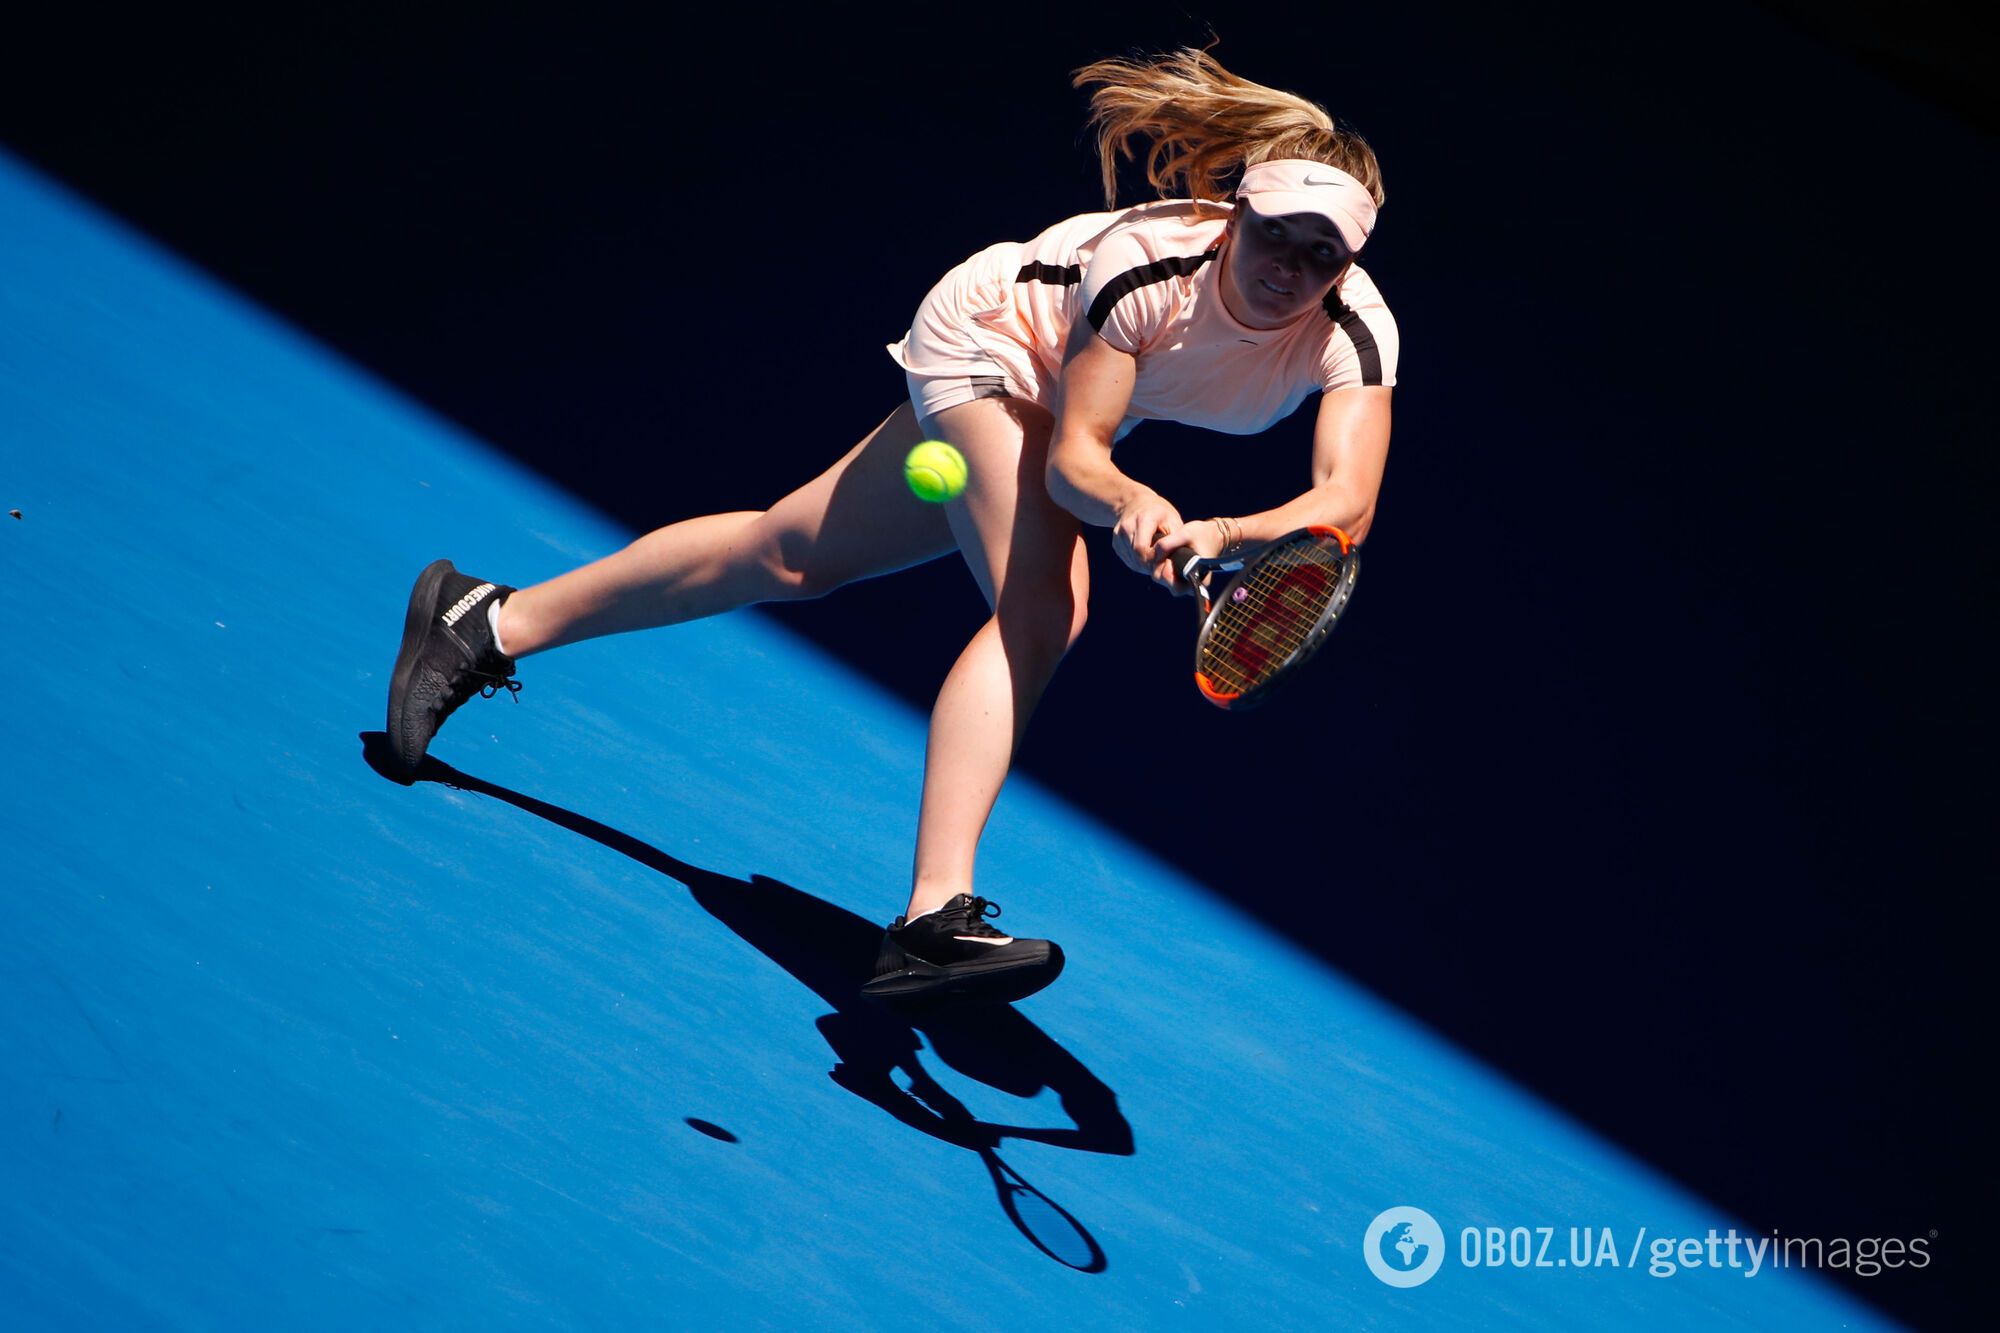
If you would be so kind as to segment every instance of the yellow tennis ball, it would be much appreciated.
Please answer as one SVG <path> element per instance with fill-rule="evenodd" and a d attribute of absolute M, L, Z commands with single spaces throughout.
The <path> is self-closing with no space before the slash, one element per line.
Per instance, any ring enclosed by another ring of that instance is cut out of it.
<path fill-rule="evenodd" d="M 965 459 L 955 447 L 943 441 L 931 440 L 917 444 L 905 458 L 904 474 L 911 491 L 922 500 L 935 503 L 947 502 L 961 495 L 967 482 L 968 471 Z"/>

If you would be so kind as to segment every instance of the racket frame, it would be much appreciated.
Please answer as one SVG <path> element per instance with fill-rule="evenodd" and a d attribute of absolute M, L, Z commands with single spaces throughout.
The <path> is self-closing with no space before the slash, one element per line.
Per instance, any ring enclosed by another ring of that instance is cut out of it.
<path fill-rule="evenodd" d="M 1278 684 L 1292 675 L 1324 642 L 1349 602 L 1358 574 L 1359 560 L 1353 539 L 1338 527 L 1315 525 L 1295 530 L 1255 551 L 1227 557 L 1192 557 L 1182 565 L 1178 576 L 1193 586 L 1197 596 L 1200 625 L 1195 652 L 1195 678 L 1198 689 L 1212 704 L 1227 711 L 1244 711 L 1264 701 Z M 1246 587 L 1267 555 L 1305 537 L 1335 542 L 1340 549 L 1340 565 L 1336 586 L 1315 623 L 1294 650 L 1254 688 L 1238 693 L 1219 688 L 1201 668 L 1211 634 L 1222 608 L 1229 604 L 1238 587 Z M 1211 593 L 1209 583 L 1215 573 L 1234 573 L 1218 593 Z"/>

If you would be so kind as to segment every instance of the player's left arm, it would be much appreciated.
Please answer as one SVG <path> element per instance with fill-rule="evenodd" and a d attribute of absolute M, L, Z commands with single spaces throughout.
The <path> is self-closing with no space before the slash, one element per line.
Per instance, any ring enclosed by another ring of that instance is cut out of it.
<path fill-rule="evenodd" d="M 1274 540 L 1297 527 L 1315 523 L 1339 527 L 1358 543 L 1364 539 L 1373 519 L 1391 437 L 1393 388 L 1366 384 L 1323 394 L 1315 424 L 1311 490 L 1274 513 L 1281 518 L 1266 536 L 1260 524 L 1257 540 Z M 1302 505 L 1311 516 L 1293 523 L 1285 510 Z M 1252 535 L 1246 522 L 1246 543 Z"/>
<path fill-rule="evenodd" d="M 1373 519 L 1390 439 L 1392 387 L 1366 384 L 1322 394 L 1315 424 L 1311 488 L 1280 507 L 1239 517 L 1242 546 L 1253 550 L 1303 527 L 1319 525 L 1339 527 L 1358 543 L 1364 539 Z M 1220 549 L 1221 532 L 1206 542 L 1193 529 L 1213 526 L 1208 519 L 1188 524 L 1180 536 L 1164 539 L 1160 545 L 1168 552 L 1188 544 L 1204 555 Z"/>

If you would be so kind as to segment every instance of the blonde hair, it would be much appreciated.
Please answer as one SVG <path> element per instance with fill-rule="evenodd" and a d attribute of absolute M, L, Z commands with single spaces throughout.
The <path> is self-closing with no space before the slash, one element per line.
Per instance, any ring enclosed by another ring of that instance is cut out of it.
<path fill-rule="evenodd" d="M 1242 168 L 1270 159 L 1308 159 L 1338 168 L 1358 178 L 1380 208 L 1386 198 L 1375 153 L 1359 134 L 1338 124 L 1323 107 L 1297 95 L 1254 83 L 1229 72 L 1203 49 L 1185 48 L 1144 59 L 1112 58 L 1094 62 L 1074 71 L 1073 86 L 1101 85 L 1091 94 L 1088 128 L 1094 128 L 1107 208 L 1116 208 L 1117 160 L 1135 160 L 1135 144 L 1145 145 L 1145 177 L 1161 196 L 1216 201 L 1229 199 Z"/>

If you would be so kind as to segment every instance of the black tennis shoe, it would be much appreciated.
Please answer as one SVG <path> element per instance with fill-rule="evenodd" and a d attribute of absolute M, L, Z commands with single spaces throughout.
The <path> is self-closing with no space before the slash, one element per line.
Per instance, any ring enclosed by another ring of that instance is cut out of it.
<path fill-rule="evenodd" d="M 1050 940 L 1013 938 L 988 925 L 986 917 L 1001 915 L 999 905 L 969 894 L 958 894 L 942 907 L 910 922 L 899 916 L 885 932 L 872 979 L 861 988 L 864 995 L 891 1000 L 929 998 L 944 1000 L 1007 1003 L 1033 994 L 1057 979 L 1066 963 L 1062 949 Z"/>
<path fill-rule="evenodd" d="M 516 662 L 499 651 L 488 619 L 492 604 L 517 590 L 511 587 L 481 581 L 459 573 L 448 559 L 427 565 L 416 581 L 408 605 L 404 635 L 390 684 L 387 727 L 395 763 L 412 779 L 440 725 L 473 694 L 489 697 L 503 689 L 517 695 L 521 684 L 512 678 Z"/>

